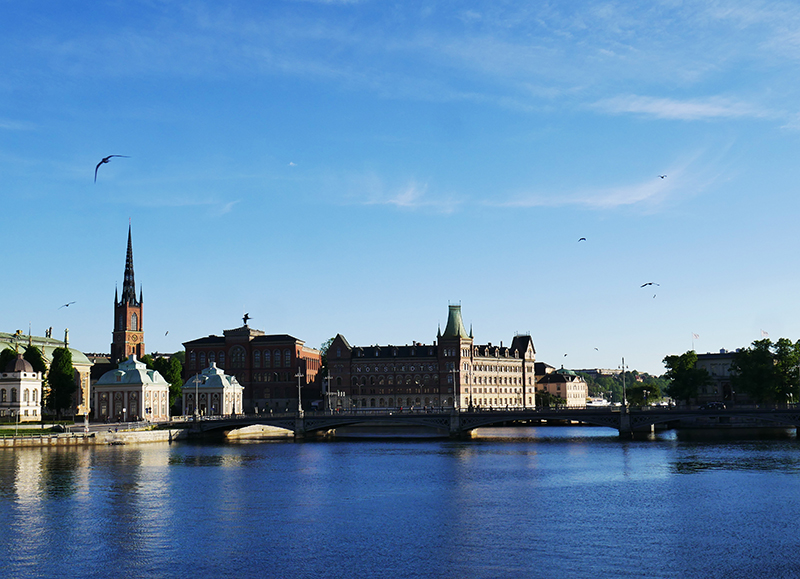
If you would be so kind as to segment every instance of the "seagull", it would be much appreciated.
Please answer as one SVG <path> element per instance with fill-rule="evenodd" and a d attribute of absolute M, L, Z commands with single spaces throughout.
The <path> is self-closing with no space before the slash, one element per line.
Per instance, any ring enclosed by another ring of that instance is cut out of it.
<path fill-rule="evenodd" d="M 659 175 L 660 178 L 663 179 L 667 177 L 667 175 Z"/>
<path fill-rule="evenodd" d="M 66 307 L 68 307 L 73 304 L 77 302 L 73 301 L 71 301 L 59 307 L 59 309 Z"/>
<path fill-rule="evenodd" d="M 106 157 L 105 157 L 96 165 L 94 181 L 96 184 L 96 179 L 98 170 L 101 165 L 104 164 L 108 163 L 112 157 L 118 157 L 129 158 L 129 156 L 121 155 L 110 155 Z"/>
<path fill-rule="evenodd" d="M 165 334 L 165 336 L 167 336 L 169 332 L 170 331 L 166 331 Z"/>
<path fill-rule="evenodd" d="M 660 284 L 653 282 L 648 282 L 643 284 L 639 287 L 643 288 L 647 286 L 655 285 L 656 286 L 660 286 Z"/>
<path fill-rule="evenodd" d="M 249 316 L 249 313 L 245 313 L 243 317 L 243 321 L 246 326 L 248 320 L 251 319 L 251 316 Z"/>
<path fill-rule="evenodd" d="M 580 237 L 578 241 L 580 242 L 582 241 L 586 241 L 586 238 L 584 237 Z"/>

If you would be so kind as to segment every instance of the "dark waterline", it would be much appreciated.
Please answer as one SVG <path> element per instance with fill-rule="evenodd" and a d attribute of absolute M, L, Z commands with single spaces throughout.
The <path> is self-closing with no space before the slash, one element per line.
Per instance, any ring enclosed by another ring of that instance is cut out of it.
<path fill-rule="evenodd" d="M 164 444 L 76 449 L 22 449 L 0 452 L 0 514 L 4 540 L 0 549 L 0 564 L 8 577 L 325 577 L 650 577 L 654 578 L 793 577 L 800 575 L 796 522 L 800 509 L 800 452 L 793 434 L 767 439 L 705 433 L 658 433 L 653 441 L 621 441 L 610 428 L 482 429 L 475 440 L 394 439 L 302 443 L 266 442 L 220 445 Z"/>

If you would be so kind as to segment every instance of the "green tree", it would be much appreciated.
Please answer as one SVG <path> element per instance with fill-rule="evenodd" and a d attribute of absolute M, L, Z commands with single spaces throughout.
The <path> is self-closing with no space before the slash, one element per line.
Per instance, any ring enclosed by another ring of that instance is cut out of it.
<path fill-rule="evenodd" d="M 154 364 L 154 360 L 152 356 L 148 354 L 144 354 L 139 360 L 140 362 L 145 363 L 148 369 L 152 370 L 156 369 Z"/>
<path fill-rule="evenodd" d="M 321 362 L 320 375 L 323 379 L 327 378 L 328 374 L 327 354 L 329 349 L 335 338 L 335 337 L 327 339 L 320 347 L 319 350 L 321 354 Z"/>
<path fill-rule="evenodd" d="M 46 375 L 47 367 L 41 352 L 37 346 L 31 345 L 26 348 L 23 356 L 32 366 L 35 372 L 40 372 L 43 377 Z"/>
<path fill-rule="evenodd" d="M 72 362 L 71 352 L 66 348 L 61 347 L 54 350 L 48 378 L 49 390 L 45 403 L 47 407 L 56 412 L 57 418 L 60 419 L 62 410 L 70 408 L 73 403 L 73 396 L 77 388 L 75 381 L 75 371 Z"/>
<path fill-rule="evenodd" d="M 697 355 L 693 349 L 683 354 L 666 356 L 663 361 L 667 369 L 665 377 L 670 382 L 666 388 L 668 395 L 674 399 L 684 401 L 688 404 L 692 398 L 696 398 L 701 387 L 710 383 L 710 376 L 705 369 L 696 367 Z"/>
<path fill-rule="evenodd" d="M 566 400 L 560 397 L 553 395 L 546 391 L 535 391 L 535 400 L 537 408 L 543 408 L 565 406 L 566 404 Z"/>
<path fill-rule="evenodd" d="M 731 366 L 733 387 L 738 391 L 745 393 L 753 400 L 760 403 L 764 402 L 783 403 L 797 399 L 800 376 L 798 369 L 800 362 L 800 342 L 792 342 L 784 337 L 773 344 L 769 339 L 754 341 L 751 347 L 737 351 L 734 355 Z"/>
<path fill-rule="evenodd" d="M 17 355 L 15 351 L 9 348 L 4 348 L 0 354 L 0 372 L 4 371 L 11 361 L 15 360 Z"/>
<path fill-rule="evenodd" d="M 170 406 L 173 406 L 177 400 L 181 396 L 183 383 L 182 375 L 183 373 L 183 366 L 179 357 L 174 355 L 168 358 L 166 357 L 158 357 L 153 363 L 153 369 L 159 372 L 170 385 L 169 391 L 170 393 Z"/>

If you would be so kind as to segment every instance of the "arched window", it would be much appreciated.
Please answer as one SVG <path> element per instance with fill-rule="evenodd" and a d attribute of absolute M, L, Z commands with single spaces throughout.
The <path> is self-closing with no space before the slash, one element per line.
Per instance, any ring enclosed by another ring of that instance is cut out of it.
<path fill-rule="evenodd" d="M 288 349 L 284 351 L 284 366 L 286 367 L 290 367 L 291 365 L 291 353 Z"/>
<path fill-rule="evenodd" d="M 281 363 L 280 351 L 275 349 L 274 354 L 274 364 L 275 368 L 280 367 Z"/>
<path fill-rule="evenodd" d="M 266 350 L 263 357 L 264 361 L 264 367 L 268 368 L 271 367 L 271 352 L 267 350 Z"/>
<path fill-rule="evenodd" d="M 200 355 L 200 364 L 201 368 L 205 368 L 206 360 L 206 354 L 203 352 L 201 352 Z"/>
<path fill-rule="evenodd" d="M 261 353 L 259 350 L 255 350 L 253 354 L 253 359 L 254 367 L 260 368 L 261 366 Z"/>
<path fill-rule="evenodd" d="M 7 402 L 7 393 L 6 389 L 2 389 L 1 391 L 0 389 L 0 402 Z"/>
<path fill-rule="evenodd" d="M 220 367 L 221 366 L 223 366 L 225 361 L 225 354 L 222 350 L 221 352 L 220 350 L 218 359 Z"/>
<path fill-rule="evenodd" d="M 17 402 L 17 390 L 16 388 L 12 388 L 11 391 L 11 402 Z"/>
<path fill-rule="evenodd" d="M 23 402 L 28 403 L 30 398 L 30 394 L 29 389 L 26 388 L 23 392 Z"/>
<path fill-rule="evenodd" d="M 230 351 L 230 364 L 231 368 L 236 369 L 243 368 L 245 364 L 245 359 L 246 353 L 244 348 L 240 346 L 234 346 Z"/>
<path fill-rule="evenodd" d="M 136 313 L 135 312 L 131 314 L 131 318 L 130 327 L 131 331 L 138 331 L 138 317 Z"/>
<path fill-rule="evenodd" d="M 208 355 L 208 360 L 209 366 L 215 362 L 215 354 L 214 352 L 210 352 Z"/>
<path fill-rule="evenodd" d="M 33 390 L 33 401 L 34 403 L 38 403 L 38 390 Z"/>

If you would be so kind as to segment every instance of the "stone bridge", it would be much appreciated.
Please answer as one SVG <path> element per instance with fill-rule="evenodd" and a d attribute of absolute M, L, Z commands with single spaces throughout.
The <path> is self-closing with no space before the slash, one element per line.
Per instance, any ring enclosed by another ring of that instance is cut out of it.
<path fill-rule="evenodd" d="M 785 405 L 781 407 L 743 407 L 707 410 L 684 408 L 647 407 L 622 409 L 618 407 L 601 408 L 510 410 L 454 411 L 431 411 L 363 410 L 330 413 L 318 412 L 292 413 L 268 415 L 242 415 L 234 417 L 211 417 L 199 420 L 176 421 L 171 424 L 173 428 L 188 428 L 190 434 L 219 433 L 255 425 L 273 426 L 294 432 L 296 437 L 303 437 L 349 425 L 373 426 L 402 425 L 424 427 L 452 437 L 460 437 L 477 428 L 514 423 L 573 422 L 616 429 L 622 437 L 651 430 L 654 425 L 705 418 L 713 420 L 715 424 L 764 426 L 769 425 L 800 428 L 800 409 Z"/>

